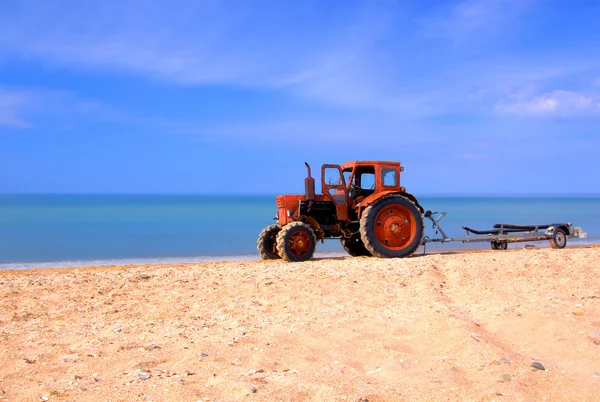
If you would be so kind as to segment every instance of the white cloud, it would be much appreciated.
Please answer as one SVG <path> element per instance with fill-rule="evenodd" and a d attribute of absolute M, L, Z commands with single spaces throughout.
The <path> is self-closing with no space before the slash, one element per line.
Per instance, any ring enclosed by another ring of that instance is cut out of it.
<path fill-rule="evenodd" d="M 600 100 L 594 98 L 583 93 L 560 90 L 546 93 L 526 99 L 521 99 L 513 101 L 503 101 L 499 102 L 495 105 L 495 109 L 498 113 L 525 116 L 549 116 L 568 117 L 590 115 L 600 115 Z"/>

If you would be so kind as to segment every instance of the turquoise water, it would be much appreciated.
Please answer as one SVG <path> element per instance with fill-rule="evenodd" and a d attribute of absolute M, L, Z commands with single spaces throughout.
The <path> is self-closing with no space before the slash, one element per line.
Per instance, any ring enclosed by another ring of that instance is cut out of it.
<path fill-rule="evenodd" d="M 87 265 L 161 262 L 178 262 L 235 259 L 257 259 L 256 238 L 262 228 L 274 222 L 275 210 L 274 196 L 141 195 L 0 195 L 0 269 L 23 269 L 45 266 L 83 266 Z M 582 227 L 588 234 L 588 240 L 574 240 L 570 243 L 600 243 L 600 196 L 578 197 L 474 197 L 420 196 L 419 201 L 427 209 L 447 212 L 448 216 L 442 220 L 442 226 L 450 237 L 463 236 L 462 225 L 480 229 L 491 227 L 495 223 L 541 224 L 566 221 Z M 317 245 L 321 255 L 340 255 L 344 252 L 336 239 Z M 442 249 L 465 247 L 461 242 L 433 246 Z M 430 222 L 426 221 L 426 235 L 434 237 Z M 486 242 L 478 247 L 489 247 Z"/>

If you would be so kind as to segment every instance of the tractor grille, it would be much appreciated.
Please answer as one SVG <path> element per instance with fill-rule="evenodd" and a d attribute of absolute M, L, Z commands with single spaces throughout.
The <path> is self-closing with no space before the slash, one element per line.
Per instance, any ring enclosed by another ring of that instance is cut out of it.
<path fill-rule="evenodd" d="M 281 208 L 285 208 L 285 200 L 283 196 L 280 196 L 276 197 L 276 205 L 278 209 Z"/>

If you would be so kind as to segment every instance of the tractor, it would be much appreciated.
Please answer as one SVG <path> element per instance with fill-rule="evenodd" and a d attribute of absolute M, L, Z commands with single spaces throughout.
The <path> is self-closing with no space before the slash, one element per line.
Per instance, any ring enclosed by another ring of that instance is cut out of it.
<path fill-rule="evenodd" d="M 399 162 L 383 161 L 351 161 L 340 165 L 324 164 L 321 169 L 322 183 L 321 194 L 315 194 L 315 183 L 309 164 L 305 163 L 308 170 L 304 194 L 282 195 L 276 197 L 277 223 L 266 227 L 260 234 L 256 245 L 263 260 L 280 259 L 291 262 L 306 261 L 314 255 L 317 241 L 339 238 L 344 249 L 352 256 L 373 256 L 382 258 L 405 257 L 411 256 L 422 243 L 424 229 L 423 216 L 424 210 L 413 195 L 400 185 L 400 174 L 404 169 Z"/>

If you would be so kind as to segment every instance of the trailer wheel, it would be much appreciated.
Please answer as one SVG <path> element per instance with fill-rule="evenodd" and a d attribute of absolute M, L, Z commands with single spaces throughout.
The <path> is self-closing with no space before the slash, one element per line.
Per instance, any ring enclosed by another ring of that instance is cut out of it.
<path fill-rule="evenodd" d="M 281 229 L 281 225 L 275 224 L 267 227 L 260 232 L 257 243 L 257 248 L 262 259 L 265 260 L 277 259 L 281 258 L 278 253 L 276 245 L 276 238 Z"/>
<path fill-rule="evenodd" d="M 311 226 L 302 222 L 291 222 L 283 227 L 277 235 L 276 243 L 279 256 L 283 259 L 290 262 L 298 262 L 305 261 L 311 258 L 315 252 L 316 242 L 316 236 Z"/>
<path fill-rule="evenodd" d="M 558 249 L 562 249 L 566 247 L 567 243 L 567 235 L 564 229 L 560 228 L 556 228 L 554 231 L 553 236 L 550 240 L 550 244 L 552 248 Z"/>
<path fill-rule="evenodd" d="M 411 255 L 417 250 L 421 243 L 424 231 L 423 218 L 418 208 L 412 201 L 401 195 L 391 195 L 378 200 L 364 210 L 360 220 L 360 234 L 365 247 L 373 256 L 384 258 L 399 257 L 407 257 Z"/>
<path fill-rule="evenodd" d="M 354 233 L 351 237 L 347 238 L 340 238 L 340 241 L 345 251 L 350 255 L 354 257 L 363 256 L 371 256 L 371 253 L 366 249 L 359 233 Z"/>
<path fill-rule="evenodd" d="M 494 250 L 507 250 L 508 244 L 507 242 L 497 241 L 492 241 L 491 244 L 491 248 Z"/>

